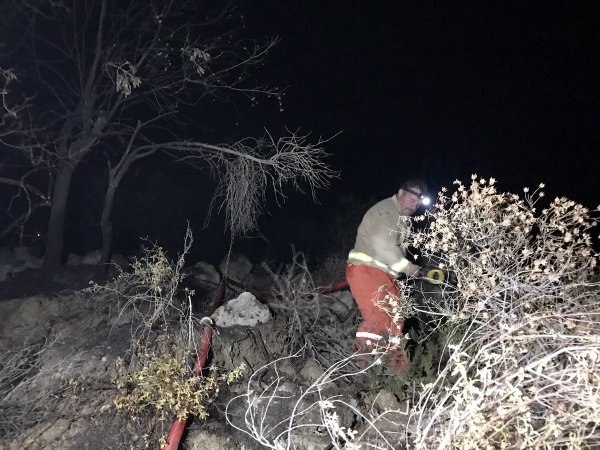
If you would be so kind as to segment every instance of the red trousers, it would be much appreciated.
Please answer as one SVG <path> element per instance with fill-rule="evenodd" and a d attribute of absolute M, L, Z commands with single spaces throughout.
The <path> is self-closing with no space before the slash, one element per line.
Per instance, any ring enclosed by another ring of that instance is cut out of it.
<path fill-rule="evenodd" d="M 360 310 L 363 321 L 359 326 L 357 331 L 372 333 L 381 336 L 387 341 L 388 335 L 395 336 L 402 334 L 403 321 L 395 324 L 391 316 L 377 305 L 378 302 L 383 301 L 387 294 L 399 295 L 394 279 L 387 273 L 375 267 L 361 264 L 347 264 L 346 277 L 352 294 Z"/>

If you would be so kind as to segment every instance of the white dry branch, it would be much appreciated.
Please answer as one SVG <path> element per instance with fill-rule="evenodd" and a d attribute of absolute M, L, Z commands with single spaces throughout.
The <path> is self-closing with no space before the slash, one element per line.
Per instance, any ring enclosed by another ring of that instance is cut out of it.
<path fill-rule="evenodd" d="M 212 145 L 199 142 L 175 142 L 161 144 L 161 148 L 171 153 L 180 160 L 195 166 L 209 166 L 219 177 L 219 182 L 213 202 L 222 199 L 219 208 L 224 208 L 227 223 L 232 233 L 236 236 L 256 228 L 258 218 L 265 208 L 269 187 L 273 191 L 276 201 L 285 199 L 283 191 L 284 185 L 289 184 L 299 190 L 302 181 L 306 183 L 314 198 L 318 189 L 326 189 L 338 173 L 329 167 L 325 160 L 328 155 L 323 147 L 329 140 L 317 139 L 313 144 L 309 140 L 309 136 L 292 132 L 277 139 L 267 132 L 262 138 L 246 138 L 231 144 Z"/>
<path fill-rule="evenodd" d="M 445 343 L 451 356 L 434 381 L 425 385 L 412 411 L 407 444 L 416 449 L 540 448 L 593 448 L 600 445 L 600 287 L 598 272 L 598 255 L 592 248 L 591 230 L 596 224 L 595 213 L 569 199 L 557 198 L 541 209 L 543 184 L 531 194 L 527 188 L 523 196 L 497 192 L 494 179 L 486 180 L 473 176 L 469 188 L 457 181 L 457 189 L 451 194 L 443 188 L 425 230 L 414 235 L 413 243 L 425 248 L 425 255 L 440 258 L 453 274 L 456 283 L 447 286 L 437 303 L 430 303 L 421 309 L 454 330 Z"/>
<path fill-rule="evenodd" d="M 386 413 L 374 415 L 360 409 L 354 401 L 341 395 L 334 394 L 336 383 L 352 383 L 353 378 L 365 375 L 372 367 L 381 364 L 381 358 L 386 354 L 384 349 L 367 355 L 372 358 L 372 363 L 361 369 L 356 370 L 355 359 L 367 356 L 362 354 L 354 354 L 338 361 L 325 370 L 321 376 L 297 395 L 290 394 L 281 389 L 284 379 L 277 366 L 285 360 L 300 357 L 300 353 L 275 360 L 255 371 L 248 380 L 245 393 L 234 398 L 228 402 L 226 409 L 226 418 L 228 423 L 266 448 L 277 450 L 293 450 L 295 440 L 306 434 L 327 432 L 331 447 L 340 450 L 367 448 L 391 450 L 397 448 L 396 443 L 385 433 L 379 431 L 378 426 Z M 352 428 L 352 422 L 362 423 L 360 430 Z M 288 414 L 281 415 L 282 404 Z M 243 415 L 232 412 L 242 409 Z"/>
<path fill-rule="evenodd" d="M 15 438 L 19 439 L 26 435 L 25 431 L 46 420 L 51 417 L 55 420 L 59 417 L 71 418 L 77 402 L 76 396 L 65 395 L 77 376 L 77 355 L 71 354 L 54 362 L 50 357 L 50 362 L 44 361 L 54 342 L 44 342 L 33 344 L 25 344 L 19 348 L 0 352 L 0 435 L 4 443 Z"/>
<path fill-rule="evenodd" d="M 309 355 L 325 368 L 349 356 L 354 338 L 354 331 L 358 323 L 357 311 L 353 311 L 342 319 L 336 315 L 332 303 L 340 300 L 323 295 L 315 285 L 306 260 L 303 253 L 294 251 L 292 260 L 283 271 L 275 273 L 266 265 L 262 265 L 270 274 L 275 286 L 276 297 L 268 302 L 269 307 L 287 320 L 288 331 L 285 346 L 285 352 L 290 355 L 300 351 Z"/>
<path fill-rule="evenodd" d="M 184 277 L 183 270 L 185 259 L 193 243 L 192 230 L 188 226 L 184 239 L 183 250 L 176 260 L 171 260 L 162 248 L 156 245 L 144 249 L 144 255 L 133 262 L 130 272 L 122 272 L 112 281 L 102 285 L 94 284 L 86 291 L 106 302 L 118 302 L 118 319 L 123 316 L 131 316 L 132 343 L 141 344 L 154 328 L 167 330 L 174 320 L 177 325 L 176 334 L 185 342 L 185 350 L 189 352 L 194 351 L 202 325 L 200 320 L 192 315 L 191 292 L 186 292 L 185 302 L 176 297 L 180 283 Z"/>

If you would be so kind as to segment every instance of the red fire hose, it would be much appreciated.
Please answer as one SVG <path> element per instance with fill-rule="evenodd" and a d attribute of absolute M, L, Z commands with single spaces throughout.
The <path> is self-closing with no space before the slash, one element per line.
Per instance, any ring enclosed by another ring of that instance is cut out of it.
<path fill-rule="evenodd" d="M 210 346 L 212 334 L 212 326 L 211 328 L 212 321 L 209 320 L 204 326 L 203 333 L 199 346 L 198 355 L 193 370 L 193 375 L 197 377 L 201 375 L 201 372 L 207 357 Z M 187 423 L 187 418 L 185 419 L 176 419 L 171 426 L 167 439 L 166 444 L 162 450 L 176 450 L 178 447 Z"/>
<path fill-rule="evenodd" d="M 212 335 L 212 320 L 208 317 L 202 319 L 204 323 L 203 333 L 199 345 L 197 357 L 194 365 L 193 372 L 194 377 L 200 376 L 208 355 L 210 347 Z M 187 419 L 176 419 L 171 426 L 166 443 L 162 450 L 177 450 L 187 422 Z M 226 279 L 224 278 L 221 282 L 217 291 L 209 308 L 208 316 L 213 314 L 222 301 L 224 296 Z"/>

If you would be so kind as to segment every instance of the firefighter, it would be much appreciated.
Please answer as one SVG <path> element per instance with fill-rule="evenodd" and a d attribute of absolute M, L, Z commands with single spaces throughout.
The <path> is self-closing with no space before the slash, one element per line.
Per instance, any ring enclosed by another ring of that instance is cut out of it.
<path fill-rule="evenodd" d="M 402 373 L 407 369 L 408 362 L 400 345 L 403 325 L 403 321 L 395 322 L 389 314 L 377 305 L 388 295 L 399 295 L 394 279 L 402 272 L 411 278 L 419 273 L 420 267 L 407 259 L 404 244 L 411 229 L 411 222 L 410 218 L 424 201 L 425 184 L 417 179 L 404 182 L 398 192 L 392 196 L 377 203 L 368 210 L 359 226 L 354 247 L 348 255 L 346 277 L 353 296 L 359 308 L 363 320 L 357 329 L 354 350 L 359 353 L 370 353 L 374 348 L 387 347 L 386 364 L 389 370 L 395 373 Z"/>

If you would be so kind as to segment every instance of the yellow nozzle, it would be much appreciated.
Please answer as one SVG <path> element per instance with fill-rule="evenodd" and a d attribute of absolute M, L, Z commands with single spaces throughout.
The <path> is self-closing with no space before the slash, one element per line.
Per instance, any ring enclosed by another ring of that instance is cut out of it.
<path fill-rule="evenodd" d="M 445 280 L 445 274 L 442 270 L 438 268 L 434 268 L 429 270 L 426 275 L 427 280 L 432 284 L 442 284 Z"/>

